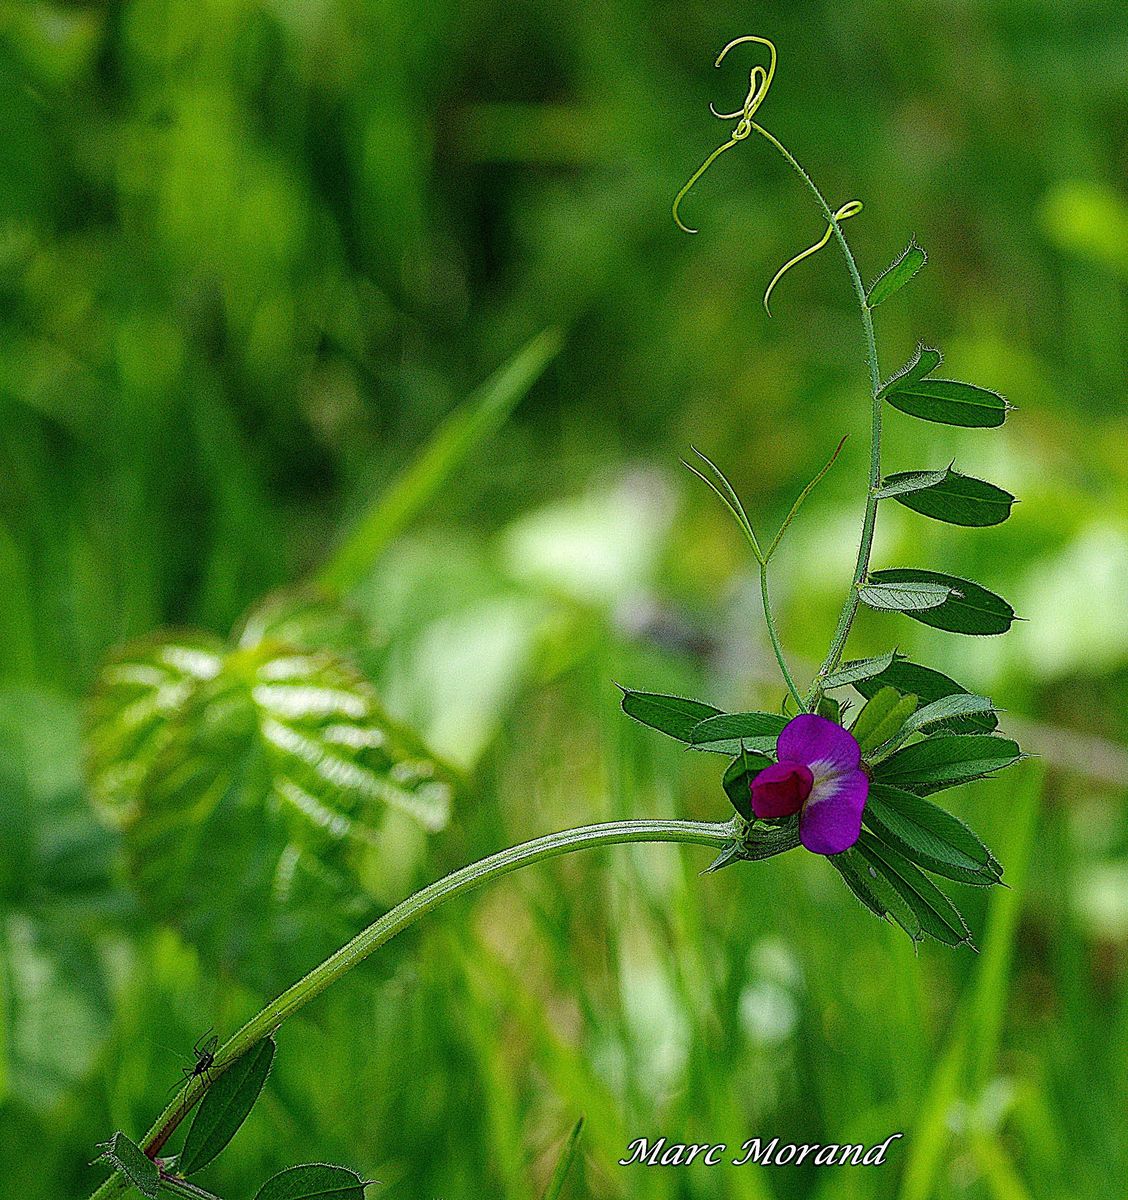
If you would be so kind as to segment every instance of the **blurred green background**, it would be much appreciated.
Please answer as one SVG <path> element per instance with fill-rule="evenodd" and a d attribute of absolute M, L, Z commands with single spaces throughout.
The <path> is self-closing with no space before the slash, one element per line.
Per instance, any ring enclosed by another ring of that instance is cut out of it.
<path fill-rule="evenodd" d="M 698 695 L 729 708 L 779 705 L 749 561 L 725 513 L 676 461 L 695 443 L 727 470 L 760 528 L 771 529 L 843 433 L 852 437 L 781 551 L 775 596 L 790 657 L 806 677 L 823 654 L 853 561 L 867 453 L 863 350 L 846 274 L 833 246 L 784 278 L 767 320 L 759 296 L 779 264 L 820 235 L 819 216 L 783 163 L 756 138 L 722 158 L 685 204 L 695 239 L 673 228 L 670 198 L 726 130 L 705 107 L 739 107 L 752 59 L 710 66 L 728 38 L 754 31 L 777 41 L 781 69 L 759 117 L 808 167 L 833 204 L 866 202 L 846 231 L 869 279 L 916 233 L 932 263 L 878 318 L 884 370 L 899 367 L 920 337 L 945 349 L 950 374 L 1002 390 L 1018 408 L 1001 431 L 957 431 L 890 414 L 886 469 L 961 465 L 1022 497 L 1010 523 L 975 533 L 883 508 L 876 563 L 935 567 L 982 580 L 1028 619 L 1005 639 L 957 639 L 894 616 L 862 615 L 850 646 L 855 655 L 901 646 L 1005 706 L 1004 726 L 1041 758 L 954 801 L 1005 863 L 1010 891 L 957 893 L 983 952 L 920 949 L 861 910 L 825 863 L 800 854 L 699 879 L 707 851 L 666 847 L 606 850 L 538 867 L 430 917 L 284 1027 L 265 1101 L 202 1183 L 227 1198 L 249 1196 L 270 1172 L 302 1158 L 339 1161 L 381 1180 L 386 1197 L 538 1197 L 573 1120 L 588 1120 L 567 1196 L 660 1198 L 1113 1197 L 1128 1181 L 1128 605 L 1128 14 L 1118 0 L 873 0 L 732 5 L 524 0 L 141 0 L 100 4 L 5 4 L 0 11 L 0 904 L 0 1180 L 11 1197 L 81 1196 L 103 1177 L 93 1146 L 118 1127 L 140 1136 L 207 1027 L 226 1033 L 317 960 L 308 951 L 259 945 L 277 978 L 251 977 L 150 915 L 83 791 L 81 706 L 110 647 L 163 626 L 226 633 L 264 593 L 306 580 L 477 384 L 546 326 L 562 330 L 563 349 L 502 428 L 475 452 L 351 587 L 350 600 L 374 632 L 362 655 L 386 707 L 467 774 L 445 832 L 404 841 L 361 898 L 375 912 L 450 868 L 537 833 L 621 815 L 728 816 L 715 757 L 691 756 L 620 716 L 613 681 Z M 876 1141 L 904 1130 L 884 1169 L 619 1168 L 630 1139 Z"/>

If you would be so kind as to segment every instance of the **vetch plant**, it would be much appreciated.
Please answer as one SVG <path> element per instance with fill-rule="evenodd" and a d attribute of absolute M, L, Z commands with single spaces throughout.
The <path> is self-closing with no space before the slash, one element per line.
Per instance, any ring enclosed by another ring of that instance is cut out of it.
<path fill-rule="evenodd" d="M 913 242 L 867 291 L 841 226 L 863 208 L 855 199 L 834 210 L 790 152 L 754 119 L 775 76 L 776 52 L 769 40 L 749 35 L 724 48 L 753 43 L 768 50 L 768 66 L 753 65 L 743 107 L 718 117 L 737 122 L 727 141 L 711 153 L 673 202 L 675 221 L 690 189 L 723 153 L 757 133 L 784 157 L 814 197 L 827 229 L 820 240 L 782 266 L 764 292 L 765 309 L 785 273 L 836 239 L 856 293 L 868 364 L 872 424 L 870 465 L 855 569 L 826 654 L 813 680 L 802 690 L 789 668 L 770 603 L 769 565 L 806 498 L 838 458 L 841 442 L 765 546 L 721 470 L 702 455 L 693 470 L 729 508 L 758 563 L 767 631 L 788 693 L 781 712 L 727 713 L 704 701 L 625 688 L 621 706 L 630 717 L 697 750 L 726 756 L 722 787 L 736 812 L 729 820 L 634 819 L 595 824 L 549 834 L 500 851 L 429 884 L 374 920 L 209 1053 L 139 1142 L 118 1131 L 101 1149 L 114 1172 L 94 1194 L 100 1200 L 137 1188 L 145 1195 L 210 1196 L 190 1178 L 224 1151 L 267 1084 L 279 1027 L 386 942 L 449 899 L 534 863 L 597 845 L 649 842 L 698 844 L 717 851 L 709 871 L 802 848 L 827 858 L 860 902 L 919 941 L 930 937 L 953 946 L 973 942 L 965 922 L 931 875 L 985 888 L 1001 881 L 1002 867 L 974 833 L 928 797 L 942 789 L 986 776 L 1022 758 L 1017 744 L 1000 735 L 992 702 L 896 652 L 844 662 L 847 639 L 861 605 L 964 635 L 1001 635 L 1015 619 L 1009 604 L 979 584 L 932 570 L 870 566 L 877 515 L 883 500 L 958 526 L 989 526 L 1007 519 L 1014 497 L 993 485 L 946 468 L 882 474 L 881 433 L 886 405 L 928 422 L 979 427 L 1001 425 L 1009 406 L 992 390 L 934 377 L 942 356 L 923 344 L 901 371 L 881 380 L 872 311 L 908 283 L 926 260 Z M 332 897 L 354 893 L 381 814 L 394 809 L 432 830 L 442 825 L 458 782 L 410 732 L 390 722 L 363 673 L 349 658 L 349 620 L 334 604 L 473 444 L 500 420 L 554 352 L 552 337 L 532 343 L 396 484 L 319 576 L 328 599 L 282 598 L 258 607 L 231 642 L 189 633 L 127 646 L 107 663 L 91 706 L 88 753 L 92 793 L 102 813 L 124 831 L 129 865 L 152 908 L 208 944 L 214 958 L 246 943 L 247 889 L 270 899 L 255 915 L 268 946 Z M 345 1167 L 304 1163 L 264 1183 L 256 1200 L 363 1197 L 366 1181 Z M 189 890 L 216 847 L 233 858 Z M 847 729 L 847 704 L 832 696 L 850 687 L 865 701 Z M 580 1133 L 577 1125 L 551 1186 L 558 1191 Z M 194 1109 L 195 1116 L 179 1152 L 166 1147 Z"/>
<path fill-rule="evenodd" d="M 1010 406 L 999 394 L 975 385 L 933 377 L 943 356 L 922 343 L 901 370 L 882 381 L 872 311 L 911 281 L 928 259 L 914 239 L 867 290 L 841 224 L 862 211 L 861 201 L 852 200 L 834 210 L 790 151 L 753 118 L 766 98 L 776 70 L 776 49 L 768 39 L 750 35 L 730 41 L 716 58 L 716 67 L 739 44 L 765 47 L 769 64 L 752 66 L 746 99 L 738 111 L 713 115 L 737 122 L 728 139 L 710 154 L 677 195 L 673 205 L 674 221 L 690 234 L 679 213 L 682 202 L 714 161 L 754 133 L 765 139 L 799 175 L 828 223 L 823 237 L 782 266 L 764 291 L 764 309 L 784 274 L 836 238 L 858 301 L 871 389 L 871 453 L 866 500 L 854 573 L 824 660 L 809 688 L 801 692 L 784 656 L 770 601 L 768 565 L 804 501 L 839 456 L 841 441 L 826 466 L 799 495 L 772 542 L 764 549 L 739 498 L 719 467 L 697 451 L 702 466 L 687 464 L 729 508 L 759 565 L 765 622 L 794 716 L 760 713 L 727 714 L 700 701 L 627 690 L 622 705 L 629 716 L 693 747 L 732 756 L 722 783 L 738 813 L 739 833 L 714 864 L 715 869 L 742 858 L 763 857 L 762 827 L 774 828 L 779 853 L 798 844 L 828 857 L 855 895 L 876 914 L 896 921 L 915 941 L 929 936 L 950 944 L 971 943 L 971 935 L 956 908 L 925 872 L 984 887 L 1000 882 L 1002 868 L 972 830 L 924 797 L 936 791 L 986 776 L 1021 759 L 1017 743 L 996 734 L 998 719 L 992 703 L 933 669 L 909 662 L 895 651 L 874 658 L 842 662 L 847 640 L 860 607 L 902 614 L 932 627 L 970 636 L 1005 634 L 1016 616 L 1008 603 L 976 582 L 921 568 L 870 568 L 880 502 L 891 500 L 932 519 L 962 526 L 992 526 L 1008 519 L 1015 498 L 996 485 L 958 473 L 952 466 L 883 475 L 881 438 L 885 405 L 920 419 L 947 425 L 986 428 L 1001 425 Z M 850 686 L 867 701 L 848 730 L 840 724 L 846 708 L 827 694 Z"/>

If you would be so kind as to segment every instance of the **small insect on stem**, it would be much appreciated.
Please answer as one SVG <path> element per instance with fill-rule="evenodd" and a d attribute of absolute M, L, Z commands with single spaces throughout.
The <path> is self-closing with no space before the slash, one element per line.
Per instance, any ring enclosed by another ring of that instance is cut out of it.
<path fill-rule="evenodd" d="M 210 1029 L 193 1044 L 193 1055 L 195 1060 L 192 1066 L 182 1067 L 182 1081 L 178 1082 L 174 1087 L 187 1089 L 194 1080 L 202 1076 L 210 1086 L 211 1080 L 210 1071 L 214 1064 L 219 1038 Z"/>

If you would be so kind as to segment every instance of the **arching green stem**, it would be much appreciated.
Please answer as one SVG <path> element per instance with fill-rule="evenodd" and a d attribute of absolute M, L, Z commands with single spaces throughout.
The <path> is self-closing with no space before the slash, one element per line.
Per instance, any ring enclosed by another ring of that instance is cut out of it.
<path fill-rule="evenodd" d="M 866 503 L 855 568 L 848 595 L 842 609 L 826 656 L 806 696 L 809 705 L 818 695 L 820 681 L 839 665 L 851 627 L 859 606 L 859 590 L 867 575 L 875 531 L 881 473 L 882 402 L 878 398 L 881 378 L 872 313 L 857 264 L 835 213 L 807 172 L 784 145 L 768 131 L 754 121 L 750 126 L 771 144 L 797 173 L 812 194 L 831 228 L 843 254 L 859 306 L 865 342 L 865 355 L 871 383 L 871 456 Z"/>
<path fill-rule="evenodd" d="M 143 1148 L 150 1157 L 155 1157 L 214 1080 L 238 1057 L 278 1027 L 382 945 L 446 901 L 524 867 L 551 858 L 587 848 L 622 843 L 666 842 L 705 845 L 720 849 L 731 843 L 736 833 L 735 822 L 718 823 L 672 820 L 626 820 L 590 825 L 546 835 L 502 851 L 456 871 L 418 891 L 384 914 L 259 1012 L 219 1049 L 209 1078 L 197 1077 L 182 1095 L 163 1111 L 145 1137 Z M 94 1192 L 90 1200 L 108 1200 L 130 1190 L 125 1178 L 115 1173 Z"/>

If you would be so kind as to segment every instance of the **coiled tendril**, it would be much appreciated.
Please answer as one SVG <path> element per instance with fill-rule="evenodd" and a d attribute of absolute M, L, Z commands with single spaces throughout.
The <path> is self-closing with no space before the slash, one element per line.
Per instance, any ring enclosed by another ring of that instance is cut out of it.
<path fill-rule="evenodd" d="M 752 118 L 764 100 L 774 77 L 777 61 L 777 54 L 774 44 L 768 39 L 754 35 L 744 35 L 729 42 L 718 55 L 714 65 L 719 67 L 731 49 L 740 44 L 753 43 L 766 47 L 770 55 L 767 68 L 757 64 L 750 71 L 748 92 L 741 108 L 731 113 L 721 113 L 710 103 L 710 112 L 721 120 L 738 120 L 728 140 L 715 149 L 704 161 L 680 190 L 674 200 L 672 210 L 673 219 L 680 229 L 691 234 L 699 231 L 686 225 L 680 217 L 679 208 L 684 198 L 709 168 L 722 154 L 748 137 L 754 130 L 774 141 Z M 764 293 L 763 303 L 770 317 L 770 297 L 777 284 L 790 269 L 817 252 L 828 242 L 834 230 L 834 223 L 851 218 L 862 211 L 863 205 L 860 200 L 851 200 L 840 207 L 834 214 L 834 222 L 829 224 L 821 239 L 786 262 L 774 276 Z"/>

